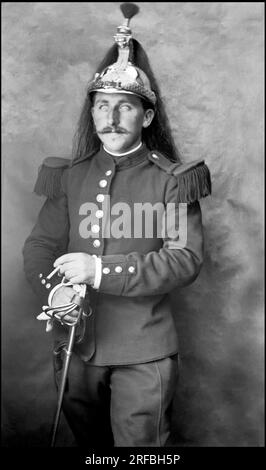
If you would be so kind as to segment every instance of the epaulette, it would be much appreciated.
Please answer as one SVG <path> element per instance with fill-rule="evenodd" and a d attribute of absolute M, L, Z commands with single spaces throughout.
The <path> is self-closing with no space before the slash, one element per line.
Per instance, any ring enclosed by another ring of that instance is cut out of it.
<path fill-rule="evenodd" d="M 177 197 L 177 202 L 184 203 L 191 203 L 211 194 L 211 178 L 209 169 L 203 160 L 199 159 L 188 163 L 174 163 L 157 151 L 150 151 L 148 157 L 150 161 L 151 161 L 167 173 L 176 177 L 178 182 Z"/>
<path fill-rule="evenodd" d="M 64 170 L 70 166 L 71 160 L 63 158 L 55 157 L 46 157 L 39 169 L 37 180 L 33 191 L 39 195 L 44 195 L 51 199 L 58 197 L 63 194 L 61 184 L 61 180 Z"/>

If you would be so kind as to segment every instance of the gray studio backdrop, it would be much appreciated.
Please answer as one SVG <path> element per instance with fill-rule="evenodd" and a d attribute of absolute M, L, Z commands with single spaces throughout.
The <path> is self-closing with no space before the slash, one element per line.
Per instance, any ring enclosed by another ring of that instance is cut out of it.
<path fill-rule="evenodd" d="M 205 236 L 205 263 L 200 275 L 193 285 L 173 293 L 174 312 L 180 340 L 181 372 L 173 412 L 174 442 L 182 446 L 263 446 L 263 396 L 263 286 L 263 26 L 264 3 L 205 2 L 157 3 L 139 3 L 142 12 L 132 20 L 134 33 L 147 52 L 161 87 L 176 141 L 185 162 L 204 157 L 212 172 L 213 195 L 201 202 Z M 86 91 L 86 84 L 109 46 L 116 28 L 122 18 L 118 2 L 102 3 L 87 2 L 81 3 L 4 2 L 2 6 L 3 126 L 3 201 L 2 206 L 3 254 L 2 386 L 4 446 L 47 446 L 50 426 L 56 401 L 51 362 L 51 338 L 45 331 L 45 324 L 34 319 L 40 311 L 40 303 L 23 277 L 22 246 L 35 221 L 44 199 L 32 193 L 38 168 L 46 156 L 70 156 L 72 137 Z M 61 424 L 58 445 L 73 446 L 74 440 L 63 418 Z"/>

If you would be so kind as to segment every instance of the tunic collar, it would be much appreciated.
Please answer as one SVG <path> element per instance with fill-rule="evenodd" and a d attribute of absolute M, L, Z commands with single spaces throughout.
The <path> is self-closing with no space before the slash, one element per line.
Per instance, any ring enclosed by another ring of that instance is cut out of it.
<path fill-rule="evenodd" d="M 116 170 L 122 170 L 131 167 L 133 167 L 143 162 L 147 159 L 147 155 L 148 151 L 146 145 L 143 143 L 141 147 L 134 152 L 131 153 L 127 155 L 121 156 L 115 156 L 109 153 L 102 147 L 101 146 L 100 154 L 100 158 L 102 156 L 105 160 L 105 162 L 107 158 L 112 160 L 116 166 Z"/>

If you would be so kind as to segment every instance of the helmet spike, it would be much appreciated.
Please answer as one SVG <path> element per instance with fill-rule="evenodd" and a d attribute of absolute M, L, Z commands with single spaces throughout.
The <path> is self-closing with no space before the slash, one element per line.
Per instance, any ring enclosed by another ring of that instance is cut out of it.
<path fill-rule="evenodd" d="M 129 26 L 130 19 L 134 16 L 139 12 L 139 7 L 136 5 L 132 3 L 123 3 L 120 7 L 125 19 L 122 25 L 117 27 L 117 32 L 115 36 L 114 35 L 115 40 L 120 48 L 123 48 L 128 47 L 131 37 L 132 39 L 132 34 L 131 30 Z"/>

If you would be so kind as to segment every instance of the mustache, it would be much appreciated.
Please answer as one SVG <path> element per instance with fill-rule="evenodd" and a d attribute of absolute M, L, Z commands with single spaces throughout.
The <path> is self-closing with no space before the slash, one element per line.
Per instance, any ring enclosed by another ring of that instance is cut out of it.
<path fill-rule="evenodd" d="M 97 132 L 100 134 L 117 133 L 118 134 L 128 134 L 128 133 L 125 129 L 118 127 L 115 128 L 111 127 L 106 127 L 99 131 Z"/>

